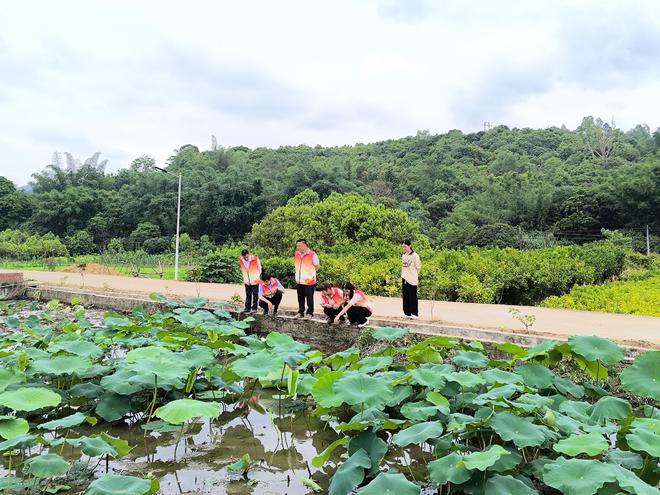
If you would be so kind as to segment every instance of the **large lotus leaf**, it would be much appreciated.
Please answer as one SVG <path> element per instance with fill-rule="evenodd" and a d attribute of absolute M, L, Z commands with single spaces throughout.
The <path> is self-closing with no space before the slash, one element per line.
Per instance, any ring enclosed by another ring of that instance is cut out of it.
<path fill-rule="evenodd" d="M 454 355 L 452 362 L 457 366 L 461 367 L 474 368 L 482 368 L 487 366 L 489 362 L 489 358 L 484 354 L 480 352 L 472 351 L 461 351 Z"/>
<path fill-rule="evenodd" d="M 26 434 L 29 430 L 29 424 L 25 419 L 14 416 L 0 416 L 0 437 L 7 439 L 11 439 L 20 435 Z"/>
<path fill-rule="evenodd" d="M 175 383 L 187 377 L 189 373 L 189 368 L 188 364 L 185 360 L 181 360 L 171 357 L 158 357 L 154 358 L 145 358 L 138 362 L 131 364 L 129 368 L 137 374 L 143 374 L 148 375 L 146 384 L 153 385 L 154 381 L 154 375 L 157 377 L 159 382 Z M 131 383 L 139 383 L 139 380 L 131 379 Z"/>
<path fill-rule="evenodd" d="M 294 339 L 290 335 L 278 332 L 270 332 L 266 338 L 266 344 L 272 348 L 285 350 L 291 352 L 297 352 L 304 353 L 311 347 L 309 345 L 299 342 Z"/>
<path fill-rule="evenodd" d="M 315 401 L 322 407 L 328 408 L 337 407 L 342 404 L 343 400 L 334 392 L 333 387 L 335 381 L 342 377 L 345 374 L 341 371 L 331 371 L 316 380 L 311 387 L 312 395 Z"/>
<path fill-rule="evenodd" d="M 8 386 L 14 384 L 19 383 L 25 381 L 25 376 L 21 373 L 17 373 L 4 368 L 0 368 L 0 392 L 4 391 Z"/>
<path fill-rule="evenodd" d="M 596 336 L 573 336 L 568 338 L 568 344 L 573 352 L 583 357 L 588 361 L 599 361 L 607 365 L 615 364 L 622 360 L 624 356 L 623 349 L 610 340 Z"/>
<path fill-rule="evenodd" d="M 335 381 L 333 385 L 333 391 L 340 397 L 342 401 L 352 406 L 359 406 L 364 409 L 371 408 L 382 409 L 387 402 L 393 397 L 393 388 L 390 382 L 384 378 L 379 378 L 361 373 L 349 373 Z"/>
<path fill-rule="evenodd" d="M 553 406 L 554 402 L 552 398 L 535 394 L 526 393 L 519 396 L 516 400 L 512 402 L 516 408 L 524 411 L 528 413 L 538 411 L 543 411 Z"/>
<path fill-rule="evenodd" d="M 546 367 L 539 364 L 525 364 L 515 368 L 516 373 L 523 377 L 524 383 L 529 386 L 540 389 L 549 388 L 554 383 L 555 375 Z"/>
<path fill-rule="evenodd" d="M 559 411 L 580 422 L 589 424 L 592 423 L 590 415 L 593 406 L 587 402 L 566 400 L 559 405 Z"/>
<path fill-rule="evenodd" d="M 25 387 L 10 391 L 6 391 L 0 394 L 0 404 L 13 410 L 30 412 L 38 409 L 42 409 L 48 407 L 54 407 L 60 404 L 62 399 L 59 394 L 48 389 L 39 387 Z"/>
<path fill-rule="evenodd" d="M 367 453 L 362 448 L 353 454 L 344 462 L 340 465 L 330 480 L 329 491 L 329 495 L 347 495 L 351 493 L 353 489 L 363 481 L 365 475 L 364 470 L 371 468 L 371 461 Z"/>
<path fill-rule="evenodd" d="M 313 466 L 319 468 L 325 464 L 334 450 L 338 447 L 345 444 L 349 441 L 349 437 L 340 437 L 340 438 L 331 443 L 329 446 L 316 456 L 312 458 L 311 462 Z"/>
<path fill-rule="evenodd" d="M 85 372 L 92 364 L 88 358 L 72 355 L 62 355 L 44 359 L 34 360 L 30 365 L 30 367 L 35 373 L 39 373 L 57 375 L 61 375 L 74 374 L 79 375 Z"/>
<path fill-rule="evenodd" d="M 237 360 L 232 363 L 232 371 L 241 377 L 246 377 L 259 378 L 264 377 L 271 373 L 281 370 L 283 366 L 283 360 L 269 352 L 261 351 Z"/>
<path fill-rule="evenodd" d="M 363 373 L 370 373 L 375 371 L 384 369 L 388 367 L 392 364 L 392 357 L 388 356 L 369 356 L 362 359 L 356 363 L 351 366 L 350 370 L 357 370 Z"/>
<path fill-rule="evenodd" d="M 595 460 L 573 459 L 566 459 L 562 457 L 546 464 L 543 469 L 543 480 L 545 484 L 559 490 L 564 494 L 569 495 L 593 495 L 606 483 L 615 481 L 616 479 L 612 466 Z"/>
<path fill-rule="evenodd" d="M 480 375 L 485 379 L 487 383 L 494 385 L 517 384 L 523 383 L 523 378 L 518 374 L 502 370 L 496 368 L 485 370 L 480 372 Z"/>
<path fill-rule="evenodd" d="M 388 449 L 387 443 L 376 435 L 373 431 L 364 431 L 359 434 L 351 438 L 348 447 L 348 452 L 349 456 L 362 449 L 368 454 L 371 461 L 371 467 L 370 471 L 373 475 L 378 472 L 380 464 L 384 456 Z"/>
<path fill-rule="evenodd" d="M 77 426 L 85 422 L 88 418 L 86 415 L 80 412 L 78 412 L 69 416 L 56 420 L 49 421 L 41 424 L 39 426 L 40 429 L 55 430 L 61 428 L 69 428 Z"/>
<path fill-rule="evenodd" d="M 134 363 L 139 362 L 144 359 L 157 358 L 157 357 L 172 356 L 173 352 L 164 347 L 160 346 L 147 346 L 134 349 L 128 352 L 125 357 L 126 362 L 130 363 Z"/>
<path fill-rule="evenodd" d="M 181 424 L 190 419 L 196 417 L 205 417 L 210 418 L 217 417 L 220 413 L 220 404 L 215 402 L 204 402 L 192 399 L 179 399 L 170 402 L 164 406 L 160 407 L 155 411 L 154 415 L 172 424 Z"/>
<path fill-rule="evenodd" d="M 53 353 L 62 351 L 82 357 L 85 357 L 95 359 L 103 355 L 103 351 L 100 347 L 93 343 L 85 340 L 71 340 L 69 341 L 59 341 L 51 344 L 48 348 L 49 352 Z"/>
<path fill-rule="evenodd" d="M 519 450 L 515 448 L 510 446 L 505 447 L 509 454 L 501 456 L 495 463 L 486 470 L 501 473 L 507 472 L 512 470 L 518 466 L 522 460 L 522 456 L 520 455 Z"/>
<path fill-rule="evenodd" d="M 465 467 L 462 461 L 463 457 L 453 452 L 428 464 L 429 475 L 432 480 L 440 485 L 444 485 L 448 483 L 461 484 L 465 482 L 471 478 L 472 472 Z"/>
<path fill-rule="evenodd" d="M 121 438 L 112 436 L 104 432 L 102 432 L 100 436 L 105 441 L 113 447 L 117 451 L 117 455 L 120 457 L 127 455 L 133 448 L 129 446 L 128 441 Z"/>
<path fill-rule="evenodd" d="M 69 470 L 70 464 L 62 457 L 56 454 L 44 454 L 28 459 L 25 463 L 27 472 L 33 476 L 40 478 L 51 478 L 63 475 Z"/>
<path fill-rule="evenodd" d="M 523 360 L 529 360 L 533 359 L 537 357 L 542 357 L 548 355 L 559 343 L 557 340 L 547 339 L 528 349 L 526 356 L 524 356 Z"/>
<path fill-rule="evenodd" d="M 413 388 L 408 385 L 403 386 L 398 386 L 394 387 L 394 395 L 386 405 L 390 407 L 398 406 L 402 402 L 407 399 L 411 396 L 413 392 Z"/>
<path fill-rule="evenodd" d="M 451 370 L 444 365 L 423 365 L 410 371 L 413 383 L 415 383 L 430 388 L 439 389 L 443 387 L 446 382 L 445 373 Z"/>
<path fill-rule="evenodd" d="M 509 399 L 516 393 L 525 388 L 523 386 L 511 384 L 494 387 L 487 391 L 479 395 L 474 399 L 474 403 L 479 404 L 485 404 L 493 402 L 501 402 L 505 399 Z"/>
<path fill-rule="evenodd" d="M 492 429 L 504 440 L 511 441 L 519 448 L 541 445 L 545 440 L 544 426 L 534 424 L 531 419 L 524 417 L 517 416 L 507 411 L 495 413 L 491 423 Z"/>
<path fill-rule="evenodd" d="M 605 396 L 598 400 L 592 407 L 591 412 L 590 419 L 598 423 L 608 420 L 620 420 L 626 418 L 633 413 L 630 404 L 625 400 L 617 397 Z"/>
<path fill-rule="evenodd" d="M 510 476 L 494 475 L 487 480 L 484 493 L 486 495 L 538 495 L 538 491 L 530 487 L 522 481 Z"/>
<path fill-rule="evenodd" d="M 38 441 L 42 441 L 41 438 L 35 435 L 27 434 L 22 434 L 11 438 L 0 443 L 0 452 L 10 449 L 27 449 L 32 447 L 37 444 Z"/>
<path fill-rule="evenodd" d="M 384 327 L 380 327 L 373 331 L 372 336 L 375 340 L 379 340 L 394 341 L 400 338 L 409 333 L 409 329 L 407 328 Z"/>
<path fill-rule="evenodd" d="M 563 394 L 568 394 L 576 398 L 582 398 L 584 395 L 584 387 L 562 377 L 556 376 L 554 380 L 554 385 L 557 390 Z"/>
<path fill-rule="evenodd" d="M 400 411 L 402 416 L 413 421 L 425 421 L 429 418 L 435 416 L 442 411 L 447 411 L 447 406 L 436 406 L 426 401 L 416 401 L 414 402 L 407 402 L 401 407 Z"/>
<path fill-rule="evenodd" d="M 604 437 L 598 433 L 589 433 L 580 435 L 574 434 L 556 443 L 553 447 L 555 451 L 574 457 L 580 454 L 586 454 L 590 456 L 595 456 L 603 452 L 608 449 L 608 443 Z"/>
<path fill-rule="evenodd" d="M 159 488 L 159 484 L 157 480 L 146 480 L 130 476 L 106 474 L 92 482 L 85 493 L 85 495 L 150 495 L 157 492 Z"/>
<path fill-rule="evenodd" d="M 474 452 L 463 457 L 462 460 L 466 468 L 470 470 L 476 469 L 480 471 L 483 471 L 492 466 L 504 455 L 509 455 L 509 451 L 508 451 L 499 445 L 493 445 L 486 450 L 478 452 Z"/>
<path fill-rule="evenodd" d="M 334 369 L 339 369 L 347 365 L 360 359 L 360 350 L 356 347 L 351 347 L 343 351 L 338 352 L 327 357 L 323 360 L 330 365 Z"/>
<path fill-rule="evenodd" d="M 153 382 L 147 387 L 145 384 L 131 380 L 136 376 L 135 371 L 127 368 L 125 369 L 121 369 L 110 375 L 105 376 L 101 379 L 100 384 L 105 390 L 119 394 L 129 396 L 147 388 L 152 388 L 153 388 Z"/>
<path fill-rule="evenodd" d="M 643 459 L 641 455 L 635 452 L 629 451 L 625 451 L 618 449 L 612 449 L 607 454 L 607 462 L 619 465 L 625 468 L 634 470 L 639 469 L 643 466 Z"/>
<path fill-rule="evenodd" d="M 461 388 L 466 389 L 470 389 L 484 384 L 485 380 L 478 374 L 472 373 L 468 371 L 462 371 L 460 372 L 452 372 L 447 374 L 446 377 L 447 381 L 455 382 L 459 384 Z"/>
<path fill-rule="evenodd" d="M 443 428 L 441 423 L 436 421 L 432 421 L 428 422 L 418 423 L 396 433 L 392 438 L 392 442 L 397 445 L 404 447 L 411 444 L 420 444 L 425 442 L 429 439 L 439 437 L 443 432 Z"/>
<path fill-rule="evenodd" d="M 98 402 L 95 409 L 96 414 L 108 422 L 116 421 L 120 419 L 131 410 L 130 400 L 129 396 L 117 394 L 113 392 L 108 392 L 102 396 Z"/>
<path fill-rule="evenodd" d="M 397 473 L 381 472 L 378 476 L 367 485 L 361 488 L 357 491 L 357 495 L 421 495 L 421 488 L 417 485 L 409 481 L 403 474 Z"/>
<path fill-rule="evenodd" d="M 199 308 L 203 307 L 208 304 L 209 300 L 207 298 L 199 297 L 185 297 L 181 302 L 183 305 L 194 308 Z"/>
<path fill-rule="evenodd" d="M 128 318 L 122 317 L 108 316 L 103 319 L 103 324 L 108 327 L 113 328 L 124 328 L 129 326 L 132 324 Z"/>
<path fill-rule="evenodd" d="M 214 356 L 213 352 L 209 347 L 203 346 L 196 346 L 182 352 L 174 354 L 174 359 L 180 362 L 189 368 L 201 368 L 209 366 L 214 362 Z"/>
<path fill-rule="evenodd" d="M 93 437 L 82 436 L 82 437 L 71 439 L 67 439 L 67 443 L 73 445 L 80 446 L 82 453 L 91 457 L 96 457 L 104 455 L 109 455 L 116 458 L 118 454 L 115 448 L 102 438 L 97 436 Z"/>
<path fill-rule="evenodd" d="M 642 428 L 636 428 L 626 435 L 626 439 L 630 447 L 634 450 L 646 452 L 656 458 L 660 457 L 660 434 L 650 429 Z"/>
<path fill-rule="evenodd" d="M 656 487 L 652 487 L 639 478 L 636 474 L 620 466 L 612 466 L 616 478 L 620 487 L 631 493 L 638 495 L 660 495 L 660 490 Z"/>
<path fill-rule="evenodd" d="M 639 354 L 635 359 L 633 364 L 625 369 L 621 374 L 621 384 L 629 391 L 638 395 L 660 401 L 660 351 L 650 351 Z"/>
<path fill-rule="evenodd" d="M 100 397 L 103 393 L 104 389 L 100 385 L 89 382 L 74 385 L 67 391 L 70 397 L 75 397 L 96 398 Z"/>

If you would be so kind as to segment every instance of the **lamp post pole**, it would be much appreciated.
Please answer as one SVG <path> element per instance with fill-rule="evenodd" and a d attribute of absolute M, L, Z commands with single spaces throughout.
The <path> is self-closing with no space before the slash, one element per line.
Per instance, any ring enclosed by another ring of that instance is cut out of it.
<path fill-rule="evenodd" d="M 176 232 L 175 247 L 175 255 L 174 276 L 174 280 L 178 280 L 179 249 L 180 225 L 181 192 L 182 176 L 181 172 L 179 172 L 178 177 L 178 184 L 177 207 Z M 156 169 L 167 174 L 173 175 L 168 170 L 158 167 L 153 167 Z"/>
<path fill-rule="evenodd" d="M 174 278 L 176 280 L 178 280 L 179 253 L 180 222 L 181 195 L 181 183 L 182 177 L 181 172 L 179 172 L 178 179 L 178 189 L 177 212 L 176 237 L 175 244 L 175 255 Z"/>

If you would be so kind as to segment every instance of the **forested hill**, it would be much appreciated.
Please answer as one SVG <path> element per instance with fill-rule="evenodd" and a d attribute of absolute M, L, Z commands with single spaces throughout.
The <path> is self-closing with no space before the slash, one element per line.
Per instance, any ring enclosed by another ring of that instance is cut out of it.
<path fill-rule="evenodd" d="M 648 223 L 652 231 L 660 232 L 660 129 L 653 132 L 641 124 L 626 133 L 589 116 L 578 128 L 512 129 L 502 126 L 468 135 L 456 130 L 436 136 L 422 131 L 415 136 L 375 143 L 336 147 L 287 146 L 276 149 L 235 147 L 203 151 L 192 145 L 182 146 L 167 162 L 168 171 L 183 173 L 182 229 L 195 239 L 207 234 L 216 243 L 241 238 L 267 213 L 304 189 L 311 188 L 323 199 L 333 192 L 358 192 L 388 206 L 401 208 L 418 220 L 433 242 L 451 247 L 487 243 L 483 240 L 523 236 L 527 247 L 543 244 L 549 235 L 581 240 L 597 237 L 601 228 L 641 231 Z M 145 155 L 115 174 L 107 174 L 95 157 L 78 167 L 55 162 L 34 177 L 31 192 L 16 190 L 8 180 L 0 183 L 0 229 L 20 227 L 37 233 L 51 232 L 64 238 L 82 230 L 88 231 L 101 249 L 110 238 L 129 238 L 135 231 L 166 239 L 174 233 L 176 176 L 153 169 L 154 161 Z"/>

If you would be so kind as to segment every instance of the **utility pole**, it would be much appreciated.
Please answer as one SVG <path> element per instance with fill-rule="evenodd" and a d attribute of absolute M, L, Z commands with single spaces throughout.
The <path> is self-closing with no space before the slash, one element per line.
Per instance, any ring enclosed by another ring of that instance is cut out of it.
<path fill-rule="evenodd" d="M 647 223 L 646 228 L 646 248 L 647 256 L 651 255 L 650 254 L 650 240 L 649 227 Z"/>

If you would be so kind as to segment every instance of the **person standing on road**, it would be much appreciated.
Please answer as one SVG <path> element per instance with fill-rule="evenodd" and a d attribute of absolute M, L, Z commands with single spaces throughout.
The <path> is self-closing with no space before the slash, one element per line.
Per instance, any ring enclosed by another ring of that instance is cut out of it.
<path fill-rule="evenodd" d="M 305 239 L 299 239 L 296 243 L 296 249 L 294 255 L 295 277 L 299 309 L 296 318 L 301 318 L 312 319 L 314 311 L 314 294 L 316 283 L 316 274 L 320 264 L 318 256 L 314 251 L 310 249 Z M 305 313 L 305 301 L 307 304 L 307 310 Z"/>
<path fill-rule="evenodd" d="M 413 249 L 411 245 L 411 241 L 406 239 L 402 243 L 402 271 L 401 269 L 402 283 L 403 313 L 406 318 L 415 319 L 419 319 L 418 310 L 418 302 L 417 291 L 419 280 L 419 274 L 421 267 L 421 261 L 419 256 Z"/>
<path fill-rule="evenodd" d="M 338 324 L 343 316 L 347 314 L 350 324 L 359 327 L 363 327 L 369 324 L 369 317 L 373 314 L 372 309 L 368 299 L 363 292 L 350 283 L 344 284 L 344 296 L 345 304 L 342 309 L 333 320 L 333 324 Z"/>
<path fill-rule="evenodd" d="M 258 256 L 250 253 L 248 249 L 243 249 L 238 261 L 243 277 L 243 281 L 245 288 L 245 304 L 244 313 L 253 313 L 257 311 L 258 299 L 258 291 L 262 268 Z"/>
<path fill-rule="evenodd" d="M 321 291 L 321 305 L 325 314 L 328 319 L 328 323 L 332 323 L 343 307 L 344 299 L 343 291 L 339 288 L 330 283 L 325 282 L 318 287 Z M 341 316 L 341 321 L 344 321 L 345 317 Z"/>
<path fill-rule="evenodd" d="M 259 305 L 263 310 L 263 315 L 268 315 L 270 309 L 272 312 L 273 316 L 277 316 L 279 306 L 283 296 L 284 288 L 278 279 L 267 273 L 263 273 L 259 285 L 258 293 L 259 297 Z"/>

